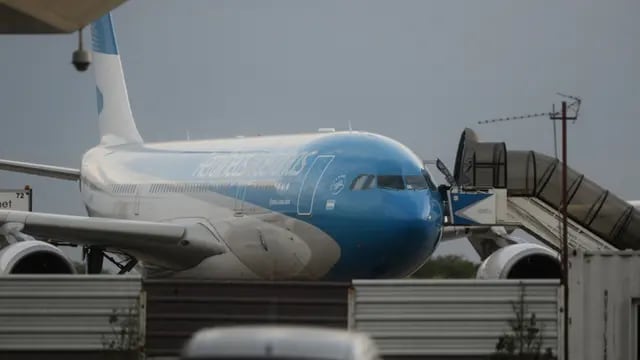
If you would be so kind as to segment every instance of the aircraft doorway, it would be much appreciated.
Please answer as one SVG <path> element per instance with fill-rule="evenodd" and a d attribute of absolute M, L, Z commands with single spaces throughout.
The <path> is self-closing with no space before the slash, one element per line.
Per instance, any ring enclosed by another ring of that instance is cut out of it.
<path fill-rule="evenodd" d="M 334 155 L 321 155 L 316 158 L 307 172 L 302 182 L 297 202 L 297 211 L 298 215 L 311 215 L 315 196 L 317 189 L 317 187 L 325 171 L 334 158 Z"/>
<path fill-rule="evenodd" d="M 244 205 L 246 193 L 246 184 L 238 183 L 234 199 L 234 215 L 239 216 L 243 215 L 244 211 Z"/>
<path fill-rule="evenodd" d="M 142 185 L 135 185 L 135 189 L 134 208 L 134 214 L 135 216 L 139 216 L 140 212 L 140 205 L 141 189 Z"/>

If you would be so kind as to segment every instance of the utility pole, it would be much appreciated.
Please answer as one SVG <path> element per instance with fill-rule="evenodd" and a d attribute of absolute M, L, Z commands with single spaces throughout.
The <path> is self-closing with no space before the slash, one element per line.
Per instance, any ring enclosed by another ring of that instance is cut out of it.
<path fill-rule="evenodd" d="M 560 117 L 555 111 L 555 105 L 550 117 L 551 120 L 562 120 L 562 126 L 561 134 L 562 150 L 562 205 L 561 209 L 562 213 L 562 278 L 564 307 L 563 312 L 564 317 L 563 320 L 564 324 L 563 329 L 563 360 L 569 360 L 569 276 L 568 246 L 567 217 L 568 219 L 567 208 L 568 204 L 567 183 L 567 120 L 577 120 L 578 110 L 581 99 L 572 97 L 575 101 L 577 107 L 575 115 L 571 117 L 567 117 L 567 102 L 562 100 L 562 108 Z"/>
<path fill-rule="evenodd" d="M 567 208 L 568 204 L 567 177 L 567 120 L 577 120 L 580 106 L 582 100 L 578 97 L 557 93 L 562 97 L 574 100 L 567 105 L 567 101 L 562 101 L 562 110 L 560 113 L 556 112 L 554 104 L 552 112 L 548 113 L 538 113 L 479 121 L 478 124 L 485 124 L 515 120 L 536 118 L 549 115 L 549 119 L 553 121 L 554 131 L 554 147 L 557 159 L 556 131 L 555 120 L 562 120 L 561 140 L 562 144 L 562 185 L 561 183 L 562 199 L 561 209 L 562 215 L 562 235 L 561 258 L 562 276 L 561 283 L 563 286 L 564 315 L 563 338 L 564 342 L 563 353 L 563 360 L 569 360 L 569 311 L 568 256 L 568 242 L 567 221 L 568 217 Z M 567 110 L 571 110 L 575 113 L 571 116 L 567 116 Z"/>

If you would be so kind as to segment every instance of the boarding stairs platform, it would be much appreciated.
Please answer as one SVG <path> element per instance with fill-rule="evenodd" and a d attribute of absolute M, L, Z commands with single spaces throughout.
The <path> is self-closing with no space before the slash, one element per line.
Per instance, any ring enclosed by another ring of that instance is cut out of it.
<path fill-rule="evenodd" d="M 510 239 L 507 234 L 515 228 L 520 228 L 557 251 L 561 250 L 562 202 L 561 183 L 562 163 L 555 158 L 532 151 L 507 151 L 505 143 L 479 142 L 476 134 L 470 129 L 465 129 L 460 139 L 451 187 L 441 191 L 447 198 L 447 216 L 445 234 L 462 236 L 482 233 L 483 229 L 491 228 L 494 241 L 498 241 L 497 247 L 505 246 Z M 640 210 L 587 178 L 582 174 L 568 167 L 567 178 L 568 200 L 568 246 L 573 249 L 591 250 L 640 249 Z M 504 230 L 501 234 L 496 228 Z"/>

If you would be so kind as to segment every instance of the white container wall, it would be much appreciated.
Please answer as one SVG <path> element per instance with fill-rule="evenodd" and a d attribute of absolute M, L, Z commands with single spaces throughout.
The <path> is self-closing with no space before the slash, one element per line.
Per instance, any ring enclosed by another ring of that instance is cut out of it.
<path fill-rule="evenodd" d="M 560 315 L 558 302 L 560 293 L 559 281 L 554 280 L 354 280 L 349 302 L 349 328 L 367 332 L 375 339 L 385 357 L 417 356 L 424 357 L 452 356 L 459 357 L 484 357 L 493 353 L 499 337 L 510 331 L 509 321 L 516 318 L 513 305 L 518 303 L 523 289 L 526 316 L 534 313 L 542 329 L 543 342 L 542 348 L 550 348 L 557 354 Z"/>
<path fill-rule="evenodd" d="M 583 360 L 600 359 L 638 359 L 638 307 L 640 303 L 640 252 L 624 251 L 603 251 L 601 252 L 577 252 L 570 255 L 569 284 L 569 310 L 570 318 L 569 359 Z"/>
<path fill-rule="evenodd" d="M 13 351 L 121 351 L 135 349 L 144 344 L 144 300 L 142 296 L 140 276 L 90 275 L 11 275 L 0 277 L 0 352 Z M 122 328 L 128 331 L 122 336 Z"/>

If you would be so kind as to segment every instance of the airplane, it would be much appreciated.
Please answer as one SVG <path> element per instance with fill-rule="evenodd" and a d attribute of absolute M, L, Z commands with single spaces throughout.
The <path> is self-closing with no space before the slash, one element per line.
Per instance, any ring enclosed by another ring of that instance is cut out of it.
<path fill-rule="evenodd" d="M 400 142 L 378 134 L 358 131 L 323 131 L 299 134 L 152 143 L 144 142 L 136 126 L 131 109 L 111 15 L 107 13 L 91 25 L 100 142 L 85 153 L 78 169 L 0 159 L 0 169 L 77 182 L 88 216 L 0 210 L 0 233 L 8 240 L 0 252 L 0 273 L 64 273 L 73 271 L 71 263 L 53 242 L 59 241 L 88 247 L 101 256 L 103 251 L 125 254 L 135 259 L 126 266 L 128 271 L 134 266 L 145 277 L 181 277 L 210 279 L 321 280 L 349 280 L 355 278 L 396 278 L 408 276 L 422 266 L 439 244 L 443 233 L 443 214 L 442 199 L 430 173 L 420 158 Z"/>

